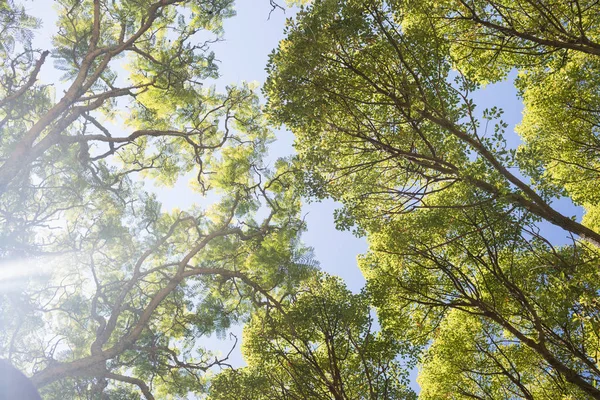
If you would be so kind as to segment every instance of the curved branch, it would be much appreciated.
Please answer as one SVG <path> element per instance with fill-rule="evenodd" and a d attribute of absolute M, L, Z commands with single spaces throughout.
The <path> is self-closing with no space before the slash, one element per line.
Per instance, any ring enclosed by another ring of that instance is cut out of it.
<path fill-rule="evenodd" d="M 140 379 L 128 376 L 118 374 L 109 372 L 107 372 L 104 376 L 107 378 L 115 380 L 132 384 L 138 386 L 144 395 L 147 400 L 153 400 L 155 399 L 151 392 L 150 388 L 146 384 L 145 382 Z"/>

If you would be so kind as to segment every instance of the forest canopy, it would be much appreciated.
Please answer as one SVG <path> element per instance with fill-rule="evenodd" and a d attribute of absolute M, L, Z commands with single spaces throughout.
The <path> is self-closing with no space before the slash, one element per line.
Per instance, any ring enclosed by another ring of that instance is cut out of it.
<path fill-rule="evenodd" d="M 297 165 L 307 194 L 333 198 L 344 205 L 337 215 L 338 226 L 367 236 L 370 250 L 358 261 L 383 328 L 420 348 L 420 398 L 535 399 L 600 398 L 598 249 L 597 200 L 598 89 L 599 9 L 595 2 L 445 0 L 441 1 L 347 1 L 325 0 L 316 1 L 287 26 L 286 37 L 270 58 L 268 82 L 265 87 L 270 118 L 289 127 L 296 137 Z M 498 107 L 478 109 L 473 93 L 485 92 L 487 84 L 502 80 L 515 70 L 517 75 L 515 82 L 524 105 L 523 119 L 516 129 L 523 143 L 514 149 L 507 145 L 507 126 Z M 553 199 L 567 197 L 586 211 L 582 222 L 556 208 Z M 558 243 L 539 226 L 553 225 L 568 239 Z"/>
<path fill-rule="evenodd" d="M 28 1 L 0 1 L 0 340 L 0 358 L 25 373 L 44 399 L 409 399 L 600 399 L 600 93 L 600 4 L 585 0 L 323 0 L 264 4 L 275 13 L 298 4 L 269 60 L 264 87 L 239 81 L 218 89 L 219 61 L 212 48 L 224 37 L 224 21 L 235 16 L 234 0 L 60 0 L 53 4 L 58 19 L 49 49 L 37 49 L 35 36 L 45 21 L 30 15 Z M 366 238 L 369 250 L 357 260 L 367 285 L 359 292 L 351 292 L 343 280 L 321 270 L 312 249 L 304 243 L 306 203 L 327 199 L 337 200 L 336 227 Z M 523 106 L 522 120 L 512 131 L 499 106 L 477 106 L 483 94 L 493 98 L 496 85 L 513 85 Z M 196 204 L 165 211 L 156 192 L 190 178 Z M 268 154 L 280 125 L 293 132 L 295 154 L 270 163 Z M 209 338 L 230 336 L 242 353 L 245 366 L 230 362 L 231 349 L 214 348 Z M 50 84 L 40 76 L 52 67 L 61 74 Z M 235 326 L 243 326 L 243 336 L 234 337 Z M 572 217 L 574 207 L 583 211 L 583 218 Z"/>

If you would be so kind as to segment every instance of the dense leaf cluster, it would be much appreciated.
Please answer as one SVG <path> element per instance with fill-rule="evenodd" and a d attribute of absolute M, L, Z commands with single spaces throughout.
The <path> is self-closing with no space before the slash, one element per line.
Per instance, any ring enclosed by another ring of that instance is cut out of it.
<path fill-rule="evenodd" d="M 272 118 L 293 130 L 298 151 L 297 166 L 308 193 L 321 197 L 330 196 L 343 204 L 337 216 L 339 226 L 367 236 L 371 250 L 359 260 L 382 325 L 421 350 L 420 399 L 490 399 L 567 399 L 600 398 L 598 280 L 597 170 L 598 100 L 598 4 L 586 1 L 559 2 L 534 0 L 362 1 L 321 0 L 304 9 L 288 26 L 287 35 L 269 61 L 270 77 L 265 89 Z M 516 128 L 524 143 L 517 148 L 509 148 L 500 109 L 479 110 L 472 97 L 475 92 L 485 93 L 486 84 L 504 79 L 513 70 L 519 71 L 516 83 L 525 106 L 523 122 Z M 587 211 L 581 223 L 555 209 L 552 199 L 566 195 Z M 569 240 L 557 240 L 540 227 L 551 224 Z"/>

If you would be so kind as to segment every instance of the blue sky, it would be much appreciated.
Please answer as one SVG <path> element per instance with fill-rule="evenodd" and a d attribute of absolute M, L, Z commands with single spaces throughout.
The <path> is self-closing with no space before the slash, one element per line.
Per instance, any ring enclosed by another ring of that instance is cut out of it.
<path fill-rule="evenodd" d="M 268 0 L 241 0 L 236 3 L 237 16 L 225 21 L 225 33 L 223 42 L 214 44 L 213 48 L 219 61 L 220 77 L 214 82 L 219 89 L 228 84 L 255 81 L 262 85 L 266 78 L 265 68 L 269 54 L 283 37 L 283 29 L 286 18 L 293 16 L 293 10 L 288 9 L 285 14 L 280 10 L 276 10 L 269 16 L 271 9 Z M 343 278 L 350 289 L 357 293 L 363 285 L 365 281 L 356 264 L 356 256 L 367 251 L 366 241 L 362 238 L 356 238 L 349 232 L 339 232 L 334 228 L 333 214 L 336 204 L 330 200 L 324 202 L 306 204 L 303 209 L 308 228 L 303 237 L 306 244 L 313 247 L 323 270 Z M 474 99 L 480 110 L 487 107 L 498 106 L 505 110 L 504 119 L 509 125 L 507 138 L 511 146 L 518 146 L 519 138 L 513 133 L 513 128 L 521 119 L 522 105 L 512 84 L 513 74 L 508 81 L 488 87 L 474 94 Z M 183 179 L 170 189 L 162 188 L 156 191 L 166 210 L 174 207 L 185 208 L 198 199 L 198 195 L 187 188 L 187 179 Z M 40 47 L 49 46 L 49 37 L 56 32 L 51 4 L 49 0 L 39 1 L 24 3 L 31 13 L 41 18 L 44 24 L 35 43 Z M 293 152 L 292 144 L 293 140 L 292 134 L 284 130 L 277 130 L 277 140 L 270 149 L 269 162 Z M 557 203 L 556 207 L 570 215 L 581 217 L 581 211 L 565 200 Z M 565 242 L 566 237 L 565 233 L 549 225 L 543 225 L 555 243 Z M 49 68 L 42 70 L 42 78 L 46 80 L 57 80 L 59 75 Z M 233 357 L 233 362 L 237 364 L 241 361 L 238 349 Z M 212 338 L 206 343 L 209 348 L 216 343 Z"/>
<path fill-rule="evenodd" d="M 220 78 L 213 82 L 219 88 L 244 81 L 264 83 L 266 76 L 265 68 L 269 54 L 283 37 L 283 30 L 286 18 L 293 17 L 294 9 L 284 11 L 277 9 L 270 13 L 271 7 L 267 0 L 241 0 L 236 2 L 237 15 L 224 23 L 224 40 L 211 46 L 219 62 Z M 350 289 L 356 292 L 363 286 L 364 280 L 356 265 L 356 256 L 366 251 L 367 245 L 364 239 L 356 238 L 349 232 L 341 232 L 334 229 L 333 212 L 337 205 L 330 200 L 319 203 L 310 203 L 303 206 L 308 229 L 303 238 L 306 244 L 313 247 L 324 271 L 343 277 Z M 504 110 L 504 119 L 509 125 L 507 132 L 507 139 L 510 146 L 515 148 L 520 142 L 519 137 L 513 133 L 513 127 L 521 121 L 522 104 L 512 83 L 516 75 L 512 74 L 507 81 L 489 86 L 475 93 L 473 97 L 480 111 L 487 107 L 498 106 Z M 25 5 L 32 14 L 42 19 L 43 24 L 35 43 L 41 47 L 49 46 L 49 39 L 56 31 L 52 6 L 52 2 L 48 0 L 36 1 L 25 1 Z M 183 178 L 172 188 L 161 188 L 156 191 L 167 210 L 174 207 L 185 208 L 198 200 L 198 195 L 187 188 L 188 178 Z M 272 163 L 279 157 L 287 156 L 293 152 L 293 135 L 284 129 L 276 130 L 277 141 L 271 145 L 268 161 Z M 570 215 L 581 217 L 581 210 L 565 199 L 557 202 L 555 206 Z M 45 67 L 42 71 L 42 78 L 56 82 L 59 76 L 56 71 Z M 558 229 L 553 229 L 551 236 L 558 242 L 565 240 L 566 235 Z"/>
<path fill-rule="evenodd" d="M 269 15 L 271 9 L 268 0 L 242 0 L 236 2 L 237 16 L 224 22 L 224 41 L 212 46 L 220 63 L 219 70 L 221 75 L 217 82 L 217 87 L 223 87 L 228 84 L 233 83 L 257 81 L 262 85 L 266 78 L 265 68 L 269 55 L 283 37 L 283 30 L 286 18 L 294 16 L 294 10 L 288 8 L 285 13 L 277 8 Z M 306 244 L 313 247 L 324 271 L 343 277 L 350 289 L 356 292 L 364 285 L 364 280 L 356 264 L 356 256 L 367 250 L 366 240 L 356 238 L 349 232 L 340 232 L 335 230 L 332 211 L 337 207 L 331 200 L 320 203 L 307 203 L 303 209 L 309 230 L 302 236 Z M 269 161 L 291 154 L 293 137 L 290 132 L 279 129 L 276 133 L 277 140 L 270 148 Z"/>
<path fill-rule="evenodd" d="M 283 30 L 286 18 L 293 16 L 293 10 L 287 9 L 285 13 L 278 9 L 269 14 L 271 10 L 268 0 L 240 0 L 236 5 L 237 15 L 224 23 L 224 40 L 211 46 L 219 62 L 220 78 L 213 82 L 218 89 L 223 89 L 226 85 L 238 83 L 255 81 L 262 85 L 266 78 L 265 68 L 269 54 L 283 37 Z M 343 278 L 350 289 L 357 293 L 363 286 L 365 281 L 356 264 L 356 256 L 367 251 L 366 239 L 355 238 L 350 232 L 340 232 L 335 229 L 333 218 L 333 212 L 336 206 L 331 200 L 319 203 L 311 203 L 304 206 L 303 211 L 308 228 L 303 237 L 304 242 L 313 248 L 323 270 Z M 50 0 L 39 1 L 23 1 L 29 13 L 41 19 L 42 25 L 35 39 L 34 46 L 43 49 L 50 49 L 50 39 L 56 32 L 56 17 Z M 189 177 L 184 177 L 172 188 L 158 188 L 154 189 L 165 210 L 176 208 L 185 209 L 195 202 L 204 203 L 198 194 L 188 188 Z M 278 158 L 293 154 L 293 137 L 290 132 L 283 130 L 276 130 L 277 141 L 270 146 L 268 162 L 273 163 Z M 61 74 L 47 63 L 40 73 L 40 79 L 45 83 L 54 83 L 59 94 L 62 86 L 58 83 Z M 206 339 L 204 345 L 208 348 L 227 353 L 233 342 L 228 338 L 222 341 L 212 337 Z M 230 359 L 233 365 L 239 365 L 243 363 L 238 345 Z M 241 329 L 237 328 L 232 331 L 241 339 Z M 147 189 L 152 189 L 154 185 L 146 184 Z"/>
<path fill-rule="evenodd" d="M 286 18 L 294 15 L 294 9 L 281 10 L 277 9 L 270 14 L 271 8 L 268 0 L 242 0 L 235 3 L 237 15 L 224 23 L 224 40 L 212 46 L 218 60 L 220 76 L 214 83 L 219 90 L 230 84 L 255 81 L 262 85 L 266 78 L 265 68 L 269 54 L 283 37 L 283 30 Z M 363 286 L 364 280 L 356 265 L 356 256 L 367 250 L 366 240 L 355 238 L 350 232 L 340 232 L 335 230 L 333 219 L 333 211 L 337 206 L 331 201 L 304 205 L 304 212 L 309 231 L 303 237 L 306 244 L 314 248 L 318 259 L 325 271 L 343 277 L 350 289 L 356 292 Z M 38 33 L 34 45 L 43 49 L 50 48 L 50 37 L 56 33 L 55 14 L 50 0 L 37 1 L 24 1 L 24 5 L 30 13 L 42 20 L 42 26 Z M 156 191 L 166 210 L 176 207 L 184 209 L 198 200 L 198 194 L 188 189 L 188 178 L 183 178 L 172 188 L 161 188 Z M 270 148 L 268 161 L 272 163 L 278 158 L 292 154 L 293 135 L 286 130 L 276 130 L 277 141 Z M 40 74 L 42 80 L 56 84 L 60 76 L 57 71 L 45 65 Z"/>

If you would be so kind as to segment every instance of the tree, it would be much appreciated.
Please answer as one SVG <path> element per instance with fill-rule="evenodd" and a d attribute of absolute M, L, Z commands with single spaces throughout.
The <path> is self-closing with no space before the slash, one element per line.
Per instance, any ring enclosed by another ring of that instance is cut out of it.
<path fill-rule="evenodd" d="M 316 268 L 309 252 L 298 239 L 304 225 L 299 217 L 300 201 L 284 162 L 270 172 L 261 162 L 272 135 L 265 126 L 256 94 L 248 85 L 227 88 L 224 94 L 204 86 L 204 80 L 217 74 L 208 40 L 199 42 L 199 32 L 218 40 L 222 19 L 232 14 L 231 1 L 58 1 L 58 30 L 51 53 L 32 49 L 30 39 L 37 22 L 11 1 L 0 6 L 2 31 L 11 36 L 0 49 L 4 53 L 0 82 L 0 252 L 3 264 L 0 273 L 0 356 L 28 374 L 45 398 L 162 398 L 203 392 L 208 368 L 225 365 L 228 359 L 202 347 L 202 338 L 214 333 L 224 335 L 230 324 L 244 320 L 252 308 L 270 307 L 285 297 Z M 155 196 L 142 188 L 141 177 L 166 186 L 192 171 L 196 177 L 194 188 L 200 200 L 209 190 L 216 200 L 210 207 L 163 211 Z M 37 81 L 51 54 L 63 74 L 65 92 L 54 99 L 60 89 Z"/>
<path fill-rule="evenodd" d="M 573 179 L 573 173 L 593 165 L 594 108 L 560 106 L 580 102 L 593 103 L 597 90 L 591 68 L 594 57 L 598 6 L 579 1 L 554 7 L 538 1 L 451 1 L 439 2 L 321 0 L 299 13 L 269 64 L 270 77 L 265 88 L 273 121 L 286 124 L 295 134 L 299 171 L 309 193 L 322 197 L 330 196 L 344 204 L 337 216 L 339 228 L 354 228 L 358 234 L 367 233 L 371 250 L 360 262 L 383 327 L 423 348 L 421 384 L 424 398 L 600 398 L 598 359 L 599 317 L 596 301 L 598 290 L 598 231 L 591 217 L 580 223 L 552 208 L 551 199 L 568 193 L 580 204 L 597 193 L 590 183 Z M 519 129 L 528 141 L 517 151 L 507 147 L 502 112 L 496 108 L 479 111 L 470 96 L 485 83 L 502 79 L 513 67 L 522 70 L 518 84 L 526 103 L 525 120 Z M 553 224 L 572 237 L 570 243 L 560 246 L 549 240 L 539 228 L 541 222 Z M 570 146 L 560 146 L 558 120 L 568 115 L 568 121 L 580 121 L 569 136 Z M 567 83 L 549 88 L 556 79 L 566 79 Z M 540 25 L 554 20 L 554 28 L 542 29 Z M 539 98 L 546 88 L 552 97 Z M 567 22 L 581 20 L 577 27 Z M 542 118 L 556 111 L 554 118 Z"/>
<path fill-rule="evenodd" d="M 252 95 L 247 88 L 231 88 L 222 95 L 201 84 L 205 78 L 217 76 L 209 46 L 212 40 L 218 40 L 222 19 L 232 14 L 230 1 L 136 1 L 115 2 L 93 1 L 66 1 L 57 3 L 58 33 L 53 39 L 52 57 L 57 68 L 63 72 L 62 88 L 40 83 L 37 78 L 42 68 L 50 68 L 46 62 L 50 52 L 32 49 L 27 41 L 32 35 L 24 22 L 16 22 L 14 17 L 5 17 L 3 30 L 23 32 L 12 36 L 13 42 L 3 62 L 0 92 L 0 127 L 2 131 L 0 177 L 2 220 L 2 251 L 5 256 L 20 257 L 38 254 L 45 246 L 36 232 L 38 228 L 55 224 L 66 212 L 87 214 L 101 202 L 125 203 L 133 184 L 131 178 L 140 174 L 163 183 L 171 183 L 181 174 L 197 169 L 201 186 L 206 165 L 216 150 L 237 138 L 227 133 L 237 124 L 245 124 L 249 130 L 253 129 Z M 9 3 L 3 10 L 5 16 L 24 14 Z M 198 33 L 207 31 L 208 40 L 199 43 Z M 18 17 L 31 26 L 31 17 Z M 45 234 L 44 242 L 55 242 Z M 90 204 L 97 198 L 104 198 L 94 205 Z"/>
<path fill-rule="evenodd" d="M 468 76 L 480 83 L 495 82 L 506 77 L 507 73 L 515 68 L 519 69 L 520 74 L 516 82 L 525 103 L 524 119 L 517 130 L 527 144 L 522 159 L 528 158 L 538 161 L 527 166 L 528 172 L 542 186 L 554 185 L 556 189 L 564 191 L 586 210 L 585 224 L 597 228 L 596 191 L 590 185 L 597 177 L 597 120 L 598 98 L 596 69 L 600 52 L 600 39 L 598 31 L 597 4 L 586 1 L 561 2 L 534 1 L 449 1 L 435 4 L 427 2 L 405 2 L 407 26 L 429 26 L 446 38 L 453 61 Z"/>
<path fill-rule="evenodd" d="M 243 206 L 241 200 L 228 198 L 216 207 L 211 216 L 194 217 L 186 213 L 164 214 L 153 220 L 146 219 L 145 232 L 125 227 L 94 225 L 78 253 L 55 261 L 65 265 L 53 268 L 52 277 L 40 283 L 34 281 L 17 293 L 4 293 L 2 351 L 16 366 L 33 371 L 32 381 L 50 398 L 60 398 L 89 390 L 92 397 L 106 390 L 110 397 L 116 388 L 112 386 L 106 388 L 108 381 L 137 385 L 146 398 L 162 397 L 167 393 L 183 395 L 203 390 L 203 373 L 212 366 L 224 363 L 226 359 L 218 359 L 199 346 L 203 337 L 215 331 L 222 332 L 254 306 L 258 307 L 275 302 L 275 297 L 286 295 L 311 267 L 301 261 L 302 250 L 297 245 L 298 227 L 282 213 L 273 213 L 257 226 L 250 216 L 235 216 Z"/>
<path fill-rule="evenodd" d="M 240 369 L 223 371 L 211 382 L 210 399 L 415 399 L 415 394 L 407 386 L 407 371 L 398 360 L 399 355 L 409 356 L 408 349 L 385 332 L 375 332 L 367 297 L 363 294 L 354 295 L 348 291 L 340 280 L 326 275 L 319 275 L 303 284 L 298 293 L 279 307 L 269 311 L 261 310 L 254 314 L 251 321 L 244 328 L 243 353 L 248 366 Z"/>

